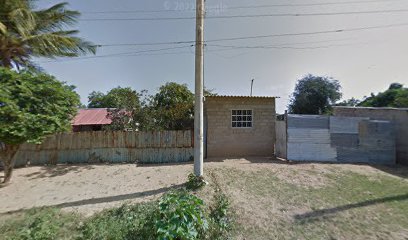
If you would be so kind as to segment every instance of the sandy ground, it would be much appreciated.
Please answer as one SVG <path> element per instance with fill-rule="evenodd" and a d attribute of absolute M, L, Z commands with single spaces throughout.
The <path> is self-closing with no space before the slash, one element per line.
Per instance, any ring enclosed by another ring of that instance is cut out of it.
<path fill-rule="evenodd" d="M 151 166 L 137 166 L 134 164 L 128 164 L 124 165 L 85 165 L 65 166 L 43 167 L 31 167 L 16 169 L 13 174 L 12 183 L 8 186 L 0 189 L 0 213 L 13 212 L 23 209 L 45 206 L 53 206 L 68 210 L 78 211 L 86 215 L 128 202 L 136 202 L 150 199 L 182 184 L 186 181 L 186 177 L 193 168 L 192 164 L 179 165 L 175 166 L 171 165 Z"/>
<path fill-rule="evenodd" d="M 193 171 L 193 163 L 173 165 L 137 165 L 133 164 L 113 165 L 69 165 L 20 168 L 15 170 L 11 184 L 4 188 L 0 188 L 0 214 L 14 212 L 35 207 L 48 206 L 53 206 L 72 211 L 77 211 L 85 215 L 89 215 L 107 208 L 120 205 L 126 202 L 138 202 L 153 199 L 173 188 L 180 187 L 187 180 L 187 175 Z M 344 168 L 360 172 L 377 172 L 381 174 L 387 174 L 385 169 L 379 170 L 371 166 L 353 165 L 319 164 L 315 163 L 307 164 L 290 164 L 276 160 L 258 158 L 249 160 L 243 159 L 229 160 L 215 159 L 205 163 L 206 170 L 215 171 L 219 168 L 231 167 L 246 171 L 259 171 L 267 168 L 278 177 L 293 183 L 318 187 L 325 183 L 325 179 L 321 177 L 319 173 L 323 174 L 335 168 Z M 299 172 L 296 178 L 291 177 L 289 169 Z M 311 177 L 309 171 L 317 172 Z"/>

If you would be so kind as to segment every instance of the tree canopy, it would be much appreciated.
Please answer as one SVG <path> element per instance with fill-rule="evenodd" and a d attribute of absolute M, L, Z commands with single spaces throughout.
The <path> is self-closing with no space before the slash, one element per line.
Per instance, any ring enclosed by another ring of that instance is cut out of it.
<path fill-rule="evenodd" d="M 12 70 L 0 67 L 0 107 L 0 142 L 4 151 L 0 151 L 0 157 L 7 171 L 13 165 L 11 161 L 20 144 L 27 142 L 36 143 L 40 143 L 44 138 L 47 135 L 68 130 L 72 119 L 75 115 L 80 102 L 78 94 L 74 91 L 74 87 L 58 81 L 52 76 L 42 73 L 29 71 L 25 71 L 18 73 Z M 6 172 L 6 176 L 5 181 L 9 179 Z"/>
<path fill-rule="evenodd" d="M 105 94 L 99 91 L 94 91 L 89 94 L 88 99 L 88 108 L 129 108 L 127 109 L 134 108 L 140 108 L 140 94 L 136 91 L 129 87 L 123 88 L 119 86 L 119 87 L 114 88 L 109 91 Z"/>
<path fill-rule="evenodd" d="M 295 114 L 318 114 L 329 113 L 331 110 L 331 106 L 337 101 L 341 99 L 342 94 L 340 91 L 341 87 L 338 80 L 328 77 L 320 76 L 316 76 L 309 74 L 298 81 L 296 86 L 294 92 L 291 97 L 289 107 L 289 112 Z"/>
<path fill-rule="evenodd" d="M 385 91 L 381 92 L 376 95 L 372 93 L 370 97 L 365 98 L 362 102 L 358 104 L 358 106 L 365 107 L 388 107 L 403 108 L 407 108 L 408 106 L 408 88 L 404 88 L 402 84 L 398 83 L 392 83 L 389 88 Z"/>
<path fill-rule="evenodd" d="M 67 3 L 61 3 L 51 6 L 50 8 L 37 10 L 35 8 L 35 0 L 2 0 L 0 3 L 1 14 L 0 25 L 0 66 L 9 68 L 16 67 L 29 67 L 34 65 L 31 60 L 32 57 L 44 57 L 48 58 L 63 57 L 75 57 L 84 54 L 91 53 L 95 53 L 96 49 L 95 45 L 76 36 L 79 31 L 65 28 L 75 24 L 80 14 L 79 12 L 66 9 Z"/>
<path fill-rule="evenodd" d="M 194 125 L 194 95 L 188 88 L 186 84 L 180 84 L 173 82 L 169 82 L 159 88 L 159 91 L 152 97 L 151 108 L 153 109 L 154 113 L 155 124 L 157 129 L 172 130 L 192 129 Z"/>

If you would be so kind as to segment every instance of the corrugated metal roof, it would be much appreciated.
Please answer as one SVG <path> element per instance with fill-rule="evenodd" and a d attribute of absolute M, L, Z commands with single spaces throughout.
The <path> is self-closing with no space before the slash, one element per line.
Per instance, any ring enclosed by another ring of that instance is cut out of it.
<path fill-rule="evenodd" d="M 269 99 L 278 98 L 280 97 L 272 96 L 241 96 L 225 95 L 219 95 L 215 96 L 206 96 L 206 98 L 254 98 Z"/>
<path fill-rule="evenodd" d="M 72 126 L 87 125 L 107 125 L 111 124 L 112 120 L 108 118 L 108 110 L 105 108 L 100 108 L 96 109 L 80 109 L 77 114 L 72 123 Z"/>

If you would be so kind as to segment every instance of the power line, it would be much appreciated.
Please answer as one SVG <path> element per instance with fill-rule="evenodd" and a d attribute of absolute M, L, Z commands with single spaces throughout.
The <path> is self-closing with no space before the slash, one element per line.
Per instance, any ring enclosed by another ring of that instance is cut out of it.
<path fill-rule="evenodd" d="M 71 59 L 56 60 L 46 61 L 43 63 L 56 62 L 64 62 L 78 60 L 94 59 L 98 58 L 115 57 L 121 57 L 132 56 L 143 55 L 143 53 L 148 53 L 155 52 L 166 51 L 170 50 L 186 48 L 190 48 L 195 45 L 192 45 L 188 46 L 172 47 L 166 48 L 154 49 L 150 49 L 133 52 L 125 52 L 110 54 L 95 56 L 83 57 L 69 58 Z"/>
<path fill-rule="evenodd" d="M 355 43 L 350 43 L 348 44 L 333 44 L 320 46 L 302 47 L 297 47 L 278 45 L 265 45 L 249 46 L 245 46 L 225 45 L 209 45 L 207 46 L 221 47 L 226 48 L 228 49 L 218 50 L 213 50 L 216 51 L 230 50 L 243 49 L 287 49 L 302 50 L 306 50 L 311 49 L 309 50 L 325 48 L 338 47 L 348 46 L 357 45 L 359 45 Z M 363 44 L 363 43 L 359 43 L 359 44 Z M 364 44 L 368 44 L 366 43 L 364 43 Z"/>
<path fill-rule="evenodd" d="M 267 5 L 249 6 L 241 6 L 231 7 L 227 7 L 227 9 L 247 9 L 260 8 L 279 7 L 290 7 L 309 6 L 318 6 L 337 5 L 356 4 L 378 3 L 385 2 L 389 3 L 393 1 L 391 0 L 373 0 L 371 1 L 353 1 L 339 2 L 335 2 L 315 3 L 306 3 L 286 4 L 271 4 Z"/>
<path fill-rule="evenodd" d="M 243 15 L 237 15 L 215 16 L 209 16 L 205 19 L 222 19 L 245 18 L 249 18 L 272 17 L 302 17 L 321 16 L 325 16 L 348 15 L 373 14 L 380 14 L 401 13 L 408 12 L 408 9 L 395 9 L 391 10 L 383 10 L 361 11 L 335 12 L 308 13 L 287 13 L 265 14 Z M 176 20 L 194 20 L 196 17 L 158 17 L 156 18 L 153 17 L 149 18 L 84 18 L 79 20 L 82 21 L 89 22 L 94 21 L 153 21 Z"/>
<path fill-rule="evenodd" d="M 243 6 L 231 6 L 233 7 L 223 6 L 218 7 L 206 8 L 206 10 L 213 10 L 224 9 L 228 10 L 237 9 L 253 9 L 262 8 L 285 7 L 291 7 L 314 6 L 321 6 L 336 5 L 357 4 L 380 3 L 390 3 L 394 0 L 371 0 L 367 1 L 343 1 L 335 2 L 313 3 L 304 3 L 282 4 L 269 4 L 265 5 Z M 165 9 L 161 10 L 129 10 L 107 11 L 84 11 L 80 13 L 87 14 L 120 14 L 143 13 L 156 13 L 181 12 L 184 10 L 174 9 Z M 192 8 L 187 10 L 194 11 L 197 9 Z M 395 2 L 402 1 L 400 0 L 396 0 Z"/>
<path fill-rule="evenodd" d="M 226 38 L 214 39 L 206 40 L 207 43 L 210 42 L 233 41 L 238 40 L 254 39 L 269 38 L 279 37 L 292 36 L 301 36 L 314 35 L 327 34 L 334 33 L 351 32 L 367 30 L 379 29 L 388 28 L 399 27 L 408 26 L 408 23 L 402 23 L 398 24 L 393 24 L 374 26 L 367 27 L 353 28 L 349 28 L 333 30 L 317 31 L 312 32 L 292 33 L 275 34 L 265 35 L 252 36 L 242 37 Z"/>
<path fill-rule="evenodd" d="M 192 40 L 193 41 L 182 41 L 164 42 L 144 43 L 127 43 L 109 44 L 101 44 L 95 46 L 97 47 L 110 47 L 127 46 L 145 46 L 162 45 L 172 45 L 187 44 L 191 44 L 196 42 Z"/>
<path fill-rule="evenodd" d="M 331 30 L 308 32 L 294 33 L 290 33 L 274 34 L 266 35 L 248 36 L 228 38 L 210 39 L 205 41 L 206 43 L 213 42 L 231 41 L 240 40 L 253 39 L 272 38 L 279 37 L 296 36 L 300 36 L 317 35 L 334 33 L 351 32 L 370 30 L 378 29 L 382 29 L 408 26 L 408 23 L 401 23 L 397 24 L 393 24 L 372 26 L 356 28 L 348 28 Z M 94 46 L 98 47 L 109 47 L 132 46 L 149 46 L 172 45 L 189 44 L 193 44 L 196 42 L 193 40 L 189 41 L 177 41 L 161 42 L 157 42 L 147 43 L 149 42 L 141 43 L 126 43 L 98 44 Z"/>

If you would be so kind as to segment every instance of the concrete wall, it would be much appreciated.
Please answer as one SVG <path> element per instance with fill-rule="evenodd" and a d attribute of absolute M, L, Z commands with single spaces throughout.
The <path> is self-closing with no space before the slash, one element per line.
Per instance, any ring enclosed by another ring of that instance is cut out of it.
<path fill-rule="evenodd" d="M 275 152 L 275 156 L 278 157 L 285 159 L 287 158 L 287 136 L 286 121 L 284 120 L 280 121 L 276 121 L 275 123 L 276 128 L 276 135 Z"/>
<path fill-rule="evenodd" d="M 394 124 L 389 121 L 383 121 L 371 120 L 367 118 L 338 117 L 303 115 L 287 115 L 287 159 L 297 161 L 308 161 L 368 163 L 377 164 L 395 164 L 395 137 Z"/>
<path fill-rule="evenodd" d="M 368 117 L 371 119 L 382 120 L 386 120 L 394 122 L 396 133 L 396 155 L 397 163 L 401 164 L 408 165 L 408 109 L 384 108 L 366 108 L 344 107 L 334 107 L 334 116 L 355 117 Z"/>
<path fill-rule="evenodd" d="M 206 97 L 205 105 L 206 135 L 207 157 L 235 157 L 258 156 L 274 156 L 275 132 L 275 98 L 249 97 L 228 97 L 218 96 L 216 97 Z M 253 110 L 253 126 L 250 128 L 233 128 L 231 123 L 232 119 L 232 110 Z"/>

